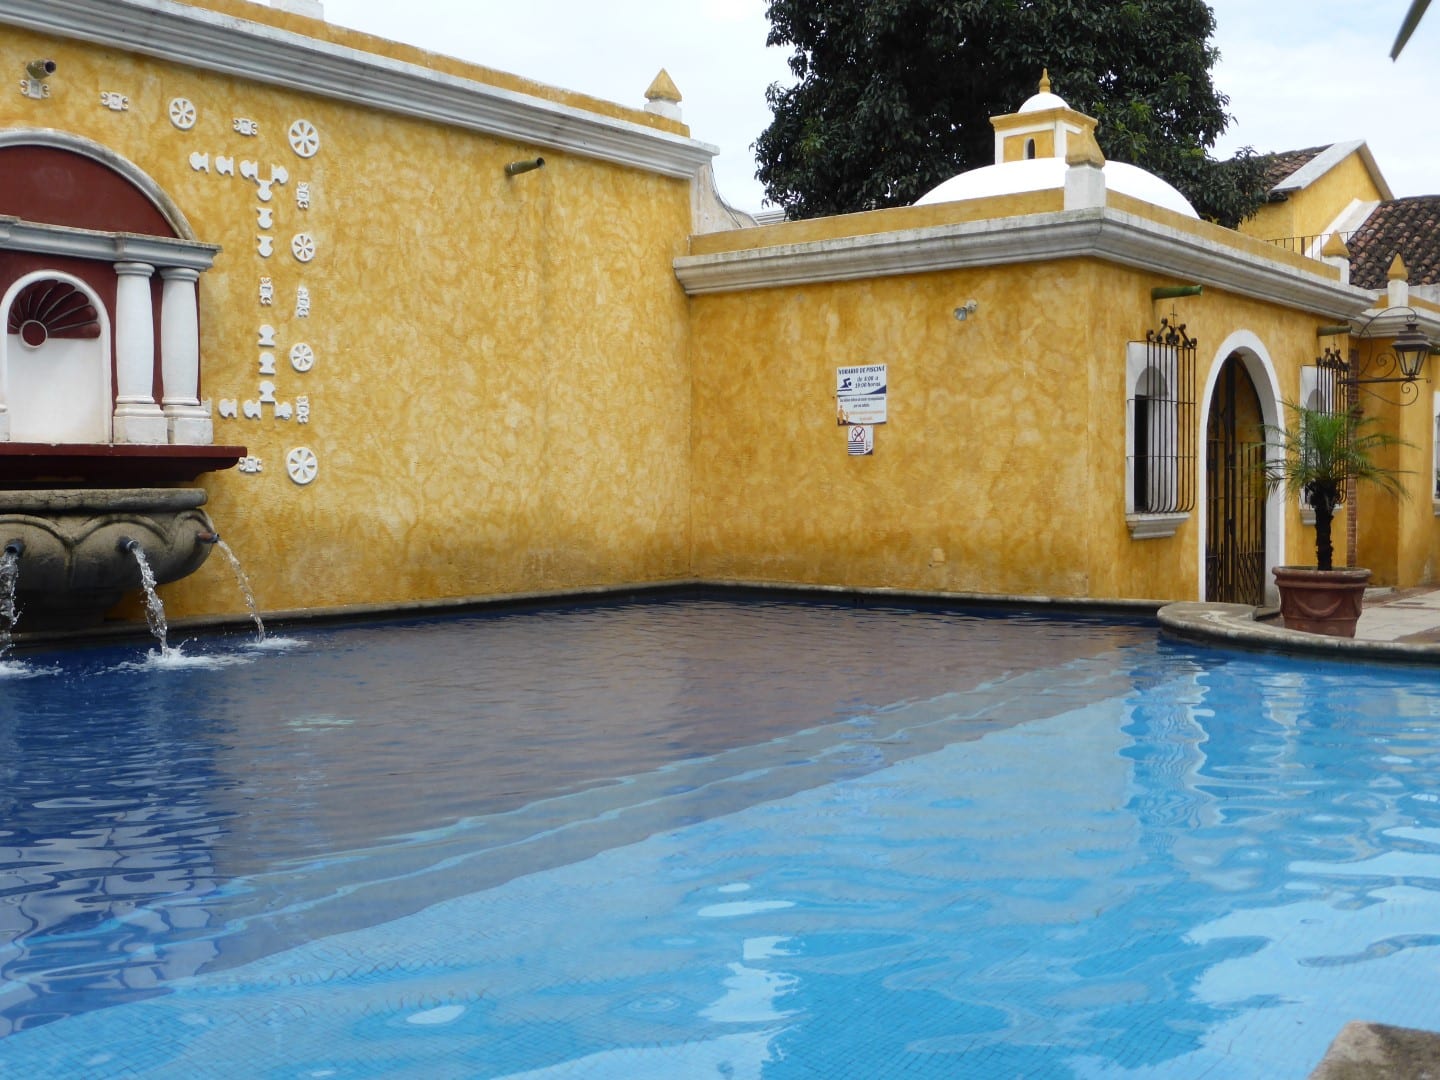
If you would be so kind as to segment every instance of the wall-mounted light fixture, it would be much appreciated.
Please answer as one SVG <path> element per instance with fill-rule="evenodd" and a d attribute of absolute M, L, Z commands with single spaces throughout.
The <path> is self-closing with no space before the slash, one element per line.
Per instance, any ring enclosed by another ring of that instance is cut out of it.
<path fill-rule="evenodd" d="M 545 161 L 543 157 L 532 158 L 509 163 L 504 167 L 504 171 L 507 176 L 513 176 L 544 167 Z"/>
<path fill-rule="evenodd" d="M 58 70 L 55 60 L 44 58 L 30 60 L 25 66 L 26 79 L 21 82 L 21 91 L 24 96 L 35 99 L 42 99 L 49 96 L 49 87 L 46 81 Z"/>
<path fill-rule="evenodd" d="M 1370 331 L 1382 331 L 1381 320 L 1391 324 L 1404 323 L 1403 329 L 1396 331 L 1388 349 L 1373 352 L 1368 358 L 1350 364 L 1335 346 L 1328 346 L 1317 360 L 1317 366 L 1333 372 L 1336 382 L 1344 387 L 1356 389 L 1377 384 L 1398 384 L 1399 404 L 1408 405 L 1418 399 L 1417 380 L 1422 372 L 1425 359 L 1432 350 L 1432 343 L 1419 328 L 1419 314 L 1410 307 L 1387 307 L 1368 318 L 1356 330 L 1347 324 L 1318 327 L 1316 336 L 1334 336 L 1346 332 L 1363 339 Z M 1372 391 L 1366 391 L 1385 400 L 1390 400 Z M 1353 389 L 1349 401 L 1354 401 Z"/>

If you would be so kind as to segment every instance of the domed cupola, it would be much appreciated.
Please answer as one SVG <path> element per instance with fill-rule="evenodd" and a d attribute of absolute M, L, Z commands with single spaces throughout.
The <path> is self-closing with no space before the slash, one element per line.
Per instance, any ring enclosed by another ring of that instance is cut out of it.
<path fill-rule="evenodd" d="M 1073 147 L 1087 138 L 1093 139 L 1097 121 L 1073 109 L 1060 97 L 1052 92 L 1047 70 L 1043 70 L 1038 92 L 1025 101 L 1016 113 L 990 118 L 995 134 L 995 163 L 1044 158 L 1065 159 Z"/>
<path fill-rule="evenodd" d="M 990 118 L 995 132 L 995 164 L 976 168 L 950 178 L 916 199 L 916 206 L 1060 189 L 1065 191 L 1066 209 L 1104 207 L 1108 190 L 1193 218 L 1199 216 L 1181 192 L 1155 174 L 1124 162 L 1106 161 L 1095 139 L 1096 120 L 1075 110 L 1051 90 L 1047 71 L 1042 76 L 1037 93 L 1024 102 L 1017 113 Z"/>

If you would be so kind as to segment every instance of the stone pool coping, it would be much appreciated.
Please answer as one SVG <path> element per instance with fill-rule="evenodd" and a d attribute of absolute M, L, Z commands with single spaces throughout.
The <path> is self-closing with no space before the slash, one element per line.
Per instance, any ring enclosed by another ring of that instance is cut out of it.
<path fill-rule="evenodd" d="M 1431 1032 L 1354 1020 L 1341 1030 L 1318 1067 L 1310 1075 L 1309 1080 L 1422 1080 L 1426 1077 L 1440 1077 L 1440 1034 Z"/>
<path fill-rule="evenodd" d="M 1257 618 L 1257 609 L 1249 605 L 1195 602 L 1178 602 L 1162 606 L 1156 614 L 1163 632 L 1174 637 L 1206 644 L 1346 659 L 1417 664 L 1440 664 L 1440 644 L 1355 638 L 1339 638 L 1286 629 L 1277 619 Z"/>

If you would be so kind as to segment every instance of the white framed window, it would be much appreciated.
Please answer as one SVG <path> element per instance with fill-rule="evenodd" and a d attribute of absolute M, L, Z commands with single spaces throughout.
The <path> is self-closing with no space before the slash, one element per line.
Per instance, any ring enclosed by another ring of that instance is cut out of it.
<path fill-rule="evenodd" d="M 1128 343 L 1126 355 L 1126 444 L 1125 507 L 1127 522 L 1133 539 L 1148 539 L 1173 535 L 1194 508 L 1195 443 L 1196 439 L 1193 393 L 1194 345 L 1183 334 L 1150 335 L 1150 340 Z"/>

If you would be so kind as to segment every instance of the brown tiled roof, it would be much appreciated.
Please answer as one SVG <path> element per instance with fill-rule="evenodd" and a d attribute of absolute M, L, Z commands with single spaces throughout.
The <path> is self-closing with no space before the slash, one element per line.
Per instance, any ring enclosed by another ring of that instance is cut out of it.
<path fill-rule="evenodd" d="M 1329 144 L 1310 148 L 1260 155 L 1260 159 L 1265 163 L 1264 181 L 1267 188 L 1272 188 L 1281 183 L 1328 148 Z"/>
<path fill-rule="evenodd" d="M 1377 290 L 1386 288 L 1389 268 L 1396 254 L 1400 254 L 1408 271 L 1410 285 L 1430 285 L 1440 283 L 1440 194 L 1391 200 L 1380 203 L 1348 241 L 1351 254 L 1351 283 L 1361 288 Z"/>

